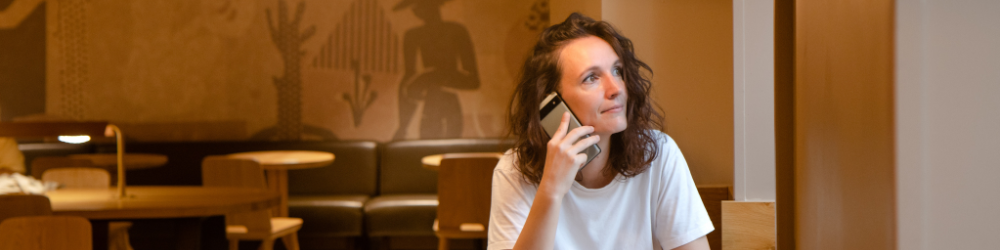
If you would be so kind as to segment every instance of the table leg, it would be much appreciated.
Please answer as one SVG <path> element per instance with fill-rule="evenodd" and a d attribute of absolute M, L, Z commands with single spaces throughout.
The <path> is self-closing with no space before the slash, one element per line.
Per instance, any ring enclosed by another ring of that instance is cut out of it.
<path fill-rule="evenodd" d="M 105 220 L 90 220 L 91 225 L 92 243 L 93 249 L 108 249 L 108 243 L 109 221 Z"/>
<path fill-rule="evenodd" d="M 269 189 L 280 194 L 280 205 L 272 210 L 272 215 L 275 217 L 288 217 L 288 189 L 287 170 L 283 169 L 275 169 L 273 170 L 267 170 L 267 180 Z"/>
<path fill-rule="evenodd" d="M 201 218 L 184 218 L 180 219 L 177 219 L 178 227 L 178 232 L 176 245 L 176 249 L 200 249 L 201 243 L 202 230 Z"/>

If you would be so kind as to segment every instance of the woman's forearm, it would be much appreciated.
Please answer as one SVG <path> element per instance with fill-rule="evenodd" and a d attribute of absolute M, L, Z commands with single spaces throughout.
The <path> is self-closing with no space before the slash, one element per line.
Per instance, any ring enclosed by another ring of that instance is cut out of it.
<path fill-rule="evenodd" d="M 513 249 L 517 250 L 536 249 L 553 249 L 556 229 L 557 228 L 562 199 L 562 195 L 553 195 L 552 192 L 545 192 L 545 183 L 542 183 L 539 187 L 526 220 Z"/>
<path fill-rule="evenodd" d="M 600 136 L 596 135 L 584 138 L 584 136 L 594 132 L 594 128 L 590 126 L 581 126 L 567 132 L 568 126 L 571 116 L 570 112 L 564 112 L 559 126 L 547 145 L 545 169 L 525 223 L 515 244 L 514 249 L 552 249 L 554 245 L 556 229 L 559 221 L 562 198 L 566 195 L 575 180 L 575 176 L 586 161 L 586 155 L 582 153 L 584 149 L 599 142 Z"/>

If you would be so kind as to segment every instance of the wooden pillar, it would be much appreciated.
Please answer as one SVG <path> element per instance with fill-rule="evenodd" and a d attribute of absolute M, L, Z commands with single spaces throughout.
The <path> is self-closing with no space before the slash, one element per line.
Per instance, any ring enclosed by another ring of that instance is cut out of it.
<path fill-rule="evenodd" d="M 795 42 L 794 127 L 795 224 L 797 249 L 896 249 L 894 98 L 894 0 L 800 0 L 795 3 Z"/>

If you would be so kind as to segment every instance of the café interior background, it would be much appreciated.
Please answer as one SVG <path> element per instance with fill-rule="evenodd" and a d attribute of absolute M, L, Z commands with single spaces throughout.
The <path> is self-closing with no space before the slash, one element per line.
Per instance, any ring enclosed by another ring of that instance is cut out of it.
<path fill-rule="evenodd" d="M 268 140 L 374 140 L 503 137 L 504 115 L 519 67 L 538 33 L 549 24 L 547 0 L 472 1 L 466 0 L 357 0 L 343 1 L 309 0 L 130 1 L 56 0 L 0 0 L 0 105 L 0 118 L 4 121 L 35 119 L 107 120 L 120 125 L 130 140 L 151 141 Z M 415 48 L 411 79 L 403 82 L 406 69 L 404 47 Z M 31 8 L 12 8 L 16 5 L 35 6 Z"/>
<path fill-rule="evenodd" d="M 641 58 L 653 68 L 651 99 L 664 112 L 664 131 L 679 142 L 697 183 L 705 185 L 732 185 L 734 157 L 733 8 L 731 0 L 622 2 L 602 7 L 601 3 L 563 0 L 516 0 L 494 1 L 464 0 L 184 0 L 0 0 L 0 117 L 1 121 L 55 119 L 110 121 L 122 128 L 128 141 L 224 141 L 367 140 L 383 142 L 401 139 L 469 138 L 495 138 L 504 136 L 504 117 L 521 63 L 543 28 L 566 17 L 570 6 L 596 18 L 612 22 L 623 34 L 633 40 Z M 414 48 L 413 72 L 403 84 L 406 67 L 403 51 L 409 34 Z"/>

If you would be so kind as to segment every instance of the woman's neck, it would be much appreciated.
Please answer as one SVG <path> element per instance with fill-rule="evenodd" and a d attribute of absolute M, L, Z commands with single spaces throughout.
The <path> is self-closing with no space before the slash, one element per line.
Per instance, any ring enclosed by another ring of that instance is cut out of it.
<path fill-rule="evenodd" d="M 616 175 L 616 172 L 611 172 L 609 176 L 604 174 L 604 169 L 608 167 L 610 151 L 610 140 L 611 134 L 607 135 L 600 135 L 601 139 L 597 144 L 600 147 L 601 151 L 595 158 L 582 169 L 578 173 L 575 180 L 585 187 L 590 188 L 597 188 L 604 187 L 612 181 Z"/>

